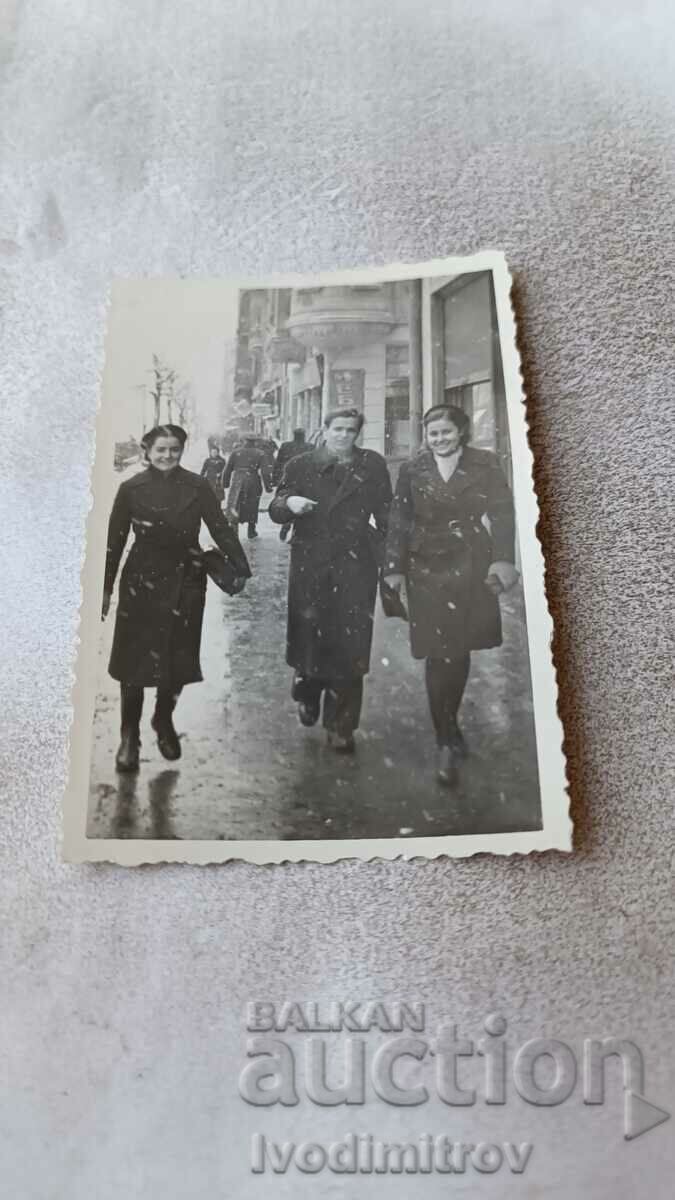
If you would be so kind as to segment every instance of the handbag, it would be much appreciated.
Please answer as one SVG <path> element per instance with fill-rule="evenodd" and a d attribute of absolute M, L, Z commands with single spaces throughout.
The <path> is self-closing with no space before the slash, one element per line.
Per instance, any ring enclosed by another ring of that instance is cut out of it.
<path fill-rule="evenodd" d="M 241 589 L 233 587 L 235 579 L 239 578 L 239 574 L 222 552 L 215 547 L 202 552 L 201 559 L 205 570 L 208 576 L 216 585 L 219 589 L 229 595 L 234 595 Z"/>

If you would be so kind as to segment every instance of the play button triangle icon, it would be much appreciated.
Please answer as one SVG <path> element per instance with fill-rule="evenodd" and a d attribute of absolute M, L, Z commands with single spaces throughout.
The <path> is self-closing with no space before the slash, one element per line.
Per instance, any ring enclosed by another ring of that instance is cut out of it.
<path fill-rule="evenodd" d="M 669 1113 L 648 1101 L 642 1096 L 630 1090 L 626 1090 L 625 1095 L 624 1120 L 624 1135 L 626 1140 L 632 1140 L 663 1123 L 671 1117 Z"/>

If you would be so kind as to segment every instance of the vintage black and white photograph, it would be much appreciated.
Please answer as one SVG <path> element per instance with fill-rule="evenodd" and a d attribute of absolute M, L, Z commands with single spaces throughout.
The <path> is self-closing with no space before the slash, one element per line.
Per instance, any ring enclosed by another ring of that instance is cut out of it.
<path fill-rule="evenodd" d="M 87 549 L 64 849 L 67 859 L 127 862 L 317 859 L 569 849 L 570 828 L 541 555 L 535 532 L 537 512 L 506 265 L 499 254 L 427 264 L 258 283 L 179 279 L 119 280 L 112 289 Z"/>

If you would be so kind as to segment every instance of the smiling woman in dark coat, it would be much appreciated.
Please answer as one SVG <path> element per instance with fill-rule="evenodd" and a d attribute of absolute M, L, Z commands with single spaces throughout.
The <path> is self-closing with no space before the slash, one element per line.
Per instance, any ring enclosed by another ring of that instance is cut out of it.
<path fill-rule="evenodd" d="M 251 570 L 235 532 L 224 517 L 210 484 L 204 479 L 179 467 L 187 436 L 181 427 L 170 424 L 151 429 L 142 440 L 148 468 L 124 481 L 117 492 L 109 523 L 102 617 L 107 615 L 115 580 L 130 530 L 136 535 L 122 572 L 109 672 L 121 685 L 121 742 L 115 762 L 120 771 L 135 771 L 139 766 L 140 724 L 145 687 L 157 688 L 156 706 L 152 722 L 162 755 L 171 761 L 180 758 L 181 748 L 171 717 L 183 685 L 202 680 L 199 657 L 206 582 L 198 538 L 202 521 L 238 575 L 232 591 L 241 591 Z"/>
<path fill-rule="evenodd" d="M 386 581 L 405 598 L 409 614 L 412 657 L 426 659 L 426 682 L 429 704 L 439 749 L 438 778 L 444 785 L 454 782 L 465 745 L 456 720 L 469 672 L 471 651 L 499 646 L 502 640 L 501 617 L 497 594 L 513 586 L 519 577 L 514 565 L 515 521 L 511 494 L 495 454 L 468 446 L 470 422 L 461 408 L 437 405 L 424 415 L 425 446 L 419 454 L 401 467 L 391 514 L 385 566 Z M 483 523 L 484 516 L 489 520 L 490 533 Z"/>

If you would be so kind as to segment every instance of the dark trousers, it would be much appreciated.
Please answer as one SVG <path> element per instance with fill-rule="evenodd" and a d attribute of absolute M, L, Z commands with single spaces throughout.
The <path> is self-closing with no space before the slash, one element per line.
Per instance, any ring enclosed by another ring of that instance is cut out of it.
<path fill-rule="evenodd" d="M 470 654 L 467 653 L 449 662 L 443 659 L 427 658 L 425 664 L 425 676 L 429 705 L 438 745 L 443 746 L 450 744 L 457 725 L 457 716 L 470 670 Z"/>
<path fill-rule="evenodd" d="M 132 732 L 138 735 L 144 700 L 144 687 L 121 683 L 121 733 Z M 182 688 L 182 686 L 170 688 L 158 688 L 156 694 L 155 715 L 160 722 L 171 717 Z"/>
<path fill-rule="evenodd" d="M 363 678 L 359 676 L 347 681 L 331 681 L 304 677 L 295 675 L 292 687 L 292 697 L 295 701 L 319 710 L 323 693 L 323 726 L 341 737 L 348 737 L 359 725 L 363 696 Z"/>

